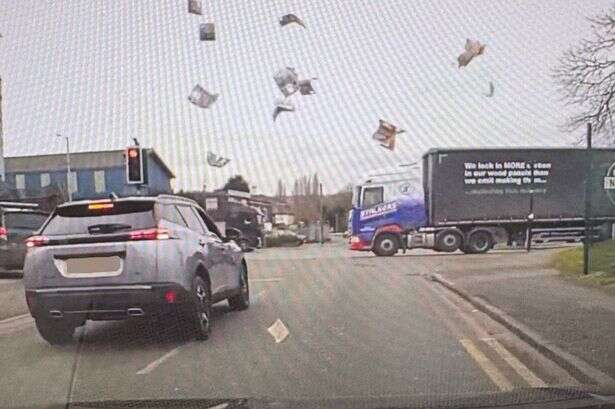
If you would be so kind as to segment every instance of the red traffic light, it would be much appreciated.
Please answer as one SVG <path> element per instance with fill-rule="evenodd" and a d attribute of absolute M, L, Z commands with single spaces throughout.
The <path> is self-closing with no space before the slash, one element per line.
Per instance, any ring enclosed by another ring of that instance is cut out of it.
<path fill-rule="evenodd" d="M 134 146 L 126 148 L 126 169 L 127 183 L 132 184 L 141 184 L 145 183 L 144 176 L 143 157 L 141 148 Z"/>

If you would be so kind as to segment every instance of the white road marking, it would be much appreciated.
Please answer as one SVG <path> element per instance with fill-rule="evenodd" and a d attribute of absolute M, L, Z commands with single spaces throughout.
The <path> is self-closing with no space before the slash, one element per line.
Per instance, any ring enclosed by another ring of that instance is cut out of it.
<path fill-rule="evenodd" d="M 34 319 L 28 314 L 24 314 L 17 316 L 13 317 L 0 321 L 0 336 L 7 336 L 15 333 L 33 327 Z"/>
<path fill-rule="evenodd" d="M 253 283 L 262 282 L 278 282 L 284 280 L 281 278 L 257 278 L 255 279 L 249 279 L 249 282 L 255 282 Z"/>
<path fill-rule="evenodd" d="M 21 315 L 15 316 L 2 320 L 0 320 L 0 325 L 1 325 L 12 322 L 13 321 L 20 320 L 30 316 L 31 315 L 27 313 Z"/>
<path fill-rule="evenodd" d="M 513 385 L 497 368 L 477 347 L 470 339 L 460 339 L 459 341 L 468 353 L 483 371 L 498 388 L 502 391 L 509 391 L 513 390 Z"/>
<path fill-rule="evenodd" d="M 478 337 L 495 351 L 504 361 L 532 387 L 544 387 L 548 386 L 545 382 L 536 375 L 507 349 L 495 338 L 490 336 L 485 330 L 475 319 L 472 315 L 464 311 L 461 307 L 457 305 L 442 292 L 437 290 L 433 292 L 438 295 L 442 301 L 449 305 L 467 324 Z M 473 313 L 479 311 L 476 309 L 472 309 Z M 506 378 L 505 381 L 510 383 Z M 468 348 L 464 345 L 467 351 Z"/>
<path fill-rule="evenodd" d="M 224 409 L 228 407 L 230 405 L 227 403 L 221 403 L 221 404 L 213 406 L 207 409 Z"/>
<path fill-rule="evenodd" d="M 262 290 L 256 294 L 251 296 L 250 302 L 253 304 L 255 304 L 261 301 L 265 298 L 266 292 L 265 290 Z"/>
<path fill-rule="evenodd" d="M 268 328 L 268 332 L 274 337 L 276 343 L 280 343 L 284 341 L 288 337 L 289 333 L 288 329 L 280 319 L 278 319 Z"/>
<path fill-rule="evenodd" d="M 494 338 L 482 339 L 486 343 L 497 353 L 532 387 L 538 388 L 539 387 L 547 387 L 546 383 L 536 375 L 526 366 Z"/>
<path fill-rule="evenodd" d="M 136 372 L 137 375 L 144 375 L 150 373 L 167 360 L 177 354 L 183 345 L 181 345 L 163 355 L 159 358 L 152 362 L 142 369 Z"/>

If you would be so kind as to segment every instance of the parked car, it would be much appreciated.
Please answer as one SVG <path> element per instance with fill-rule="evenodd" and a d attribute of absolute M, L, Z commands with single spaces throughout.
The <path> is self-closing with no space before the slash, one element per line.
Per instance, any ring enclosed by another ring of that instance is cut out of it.
<path fill-rule="evenodd" d="M 298 246 L 302 245 L 305 241 L 306 237 L 291 230 L 286 228 L 274 228 L 266 234 L 265 239 L 265 247 L 290 246 Z"/>
<path fill-rule="evenodd" d="M 225 234 L 228 239 L 233 241 L 240 247 L 243 252 L 250 252 L 254 251 L 254 247 L 251 247 L 249 240 L 247 240 L 241 230 L 234 228 L 230 227 L 226 229 Z"/>
<path fill-rule="evenodd" d="M 38 209 L 38 205 L 25 203 L 11 202 L 0 202 L 0 272 L 20 273 L 23 267 L 26 250 L 25 240 L 39 230 L 49 215 L 49 214 Z"/>
<path fill-rule="evenodd" d="M 95 201 L 78 201 L 58 206 L 37 235 L 27 239 L 28 250 L 24 268 L 24 282 L 28 306 L 41 336 L 52 344 L 69 342 L 72 338 L 75 328 L 84 324 L 86 320 L 115 320 L 135 317 L 154 318 L 163 325 L 171 323 L 202 341 L 209 336 L 212 304 L 226 299 L 233 310 L 242 310 L 249 307 L 248 268 L 241 249 L 233 242 L 223 237 L 205 211 L 193 200 L 167 195 L 154 197 L 133 197 Z"/>

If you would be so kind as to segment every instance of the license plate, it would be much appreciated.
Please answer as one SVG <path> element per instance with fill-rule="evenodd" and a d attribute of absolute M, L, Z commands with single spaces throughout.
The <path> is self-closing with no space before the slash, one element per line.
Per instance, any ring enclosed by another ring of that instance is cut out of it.
<path fill-rule="evenodd" d="M 120 275 L 122 271 L 122 259 L 118 256 L 106 256 L 102 257 L 90 257 L 59 259 L 55 259 L 55 263 L 62 275 L 66 277 L 76 278 L 97 277 L 107 277 Z"/>

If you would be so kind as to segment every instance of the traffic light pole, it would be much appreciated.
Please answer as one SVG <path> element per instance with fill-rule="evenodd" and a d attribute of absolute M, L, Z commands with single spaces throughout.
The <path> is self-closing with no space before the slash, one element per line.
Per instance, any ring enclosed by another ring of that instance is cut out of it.
<path fill-rule="evenodd" d="M 67 136 L 63 136 L 60 134 L 56 134 L 56 136 L 60 137 L 64 137 L 66 141 L 66 166 L 67 170 L 66 175 L 66 184 L 68 196 L 68 201 L 71 202 L 72 200 L 72 191 L 70 181 L 71 168 L 70 157 L 70 150 L 69 137 Z"/>
<path fill-rule="evenodd" d="M 591 250 L 593 230 L 591 223 L 591 215 L 592 177 L 593 162 L 592 153 L 592 128 L 591 123 L 587 123 L 587 130 L 586 168 L 585 187 L 585 202 L 584 221 L 585 227 L 583 251 L 583 274 L 586 275 L 591 272 Z"/>

